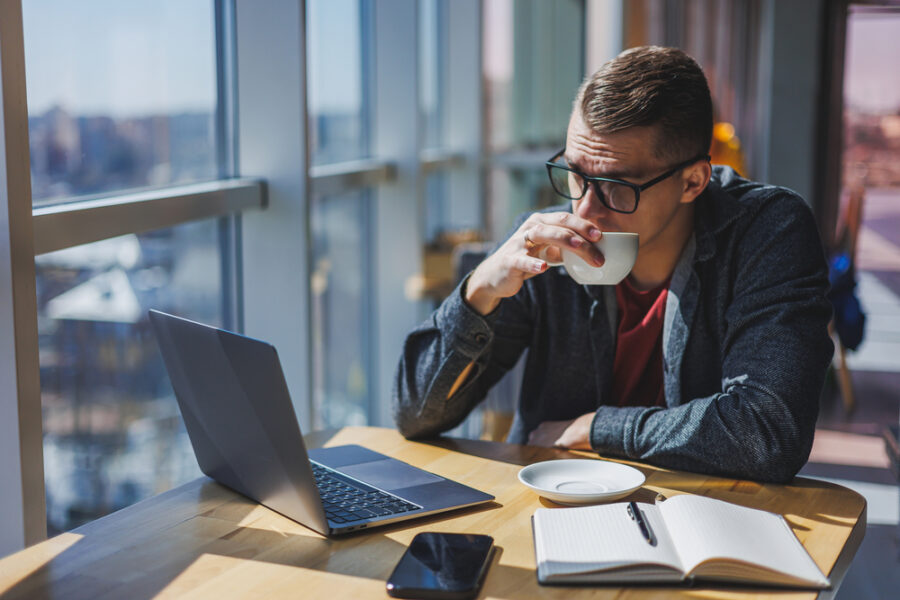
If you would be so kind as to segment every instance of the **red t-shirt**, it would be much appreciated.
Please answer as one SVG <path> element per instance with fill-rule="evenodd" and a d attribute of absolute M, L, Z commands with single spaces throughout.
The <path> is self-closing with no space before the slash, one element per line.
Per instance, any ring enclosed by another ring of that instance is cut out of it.
<path fill-rule="evenodd" d="M 669 279 L 654 289 L 643 291 L 636 290 L 627 278 L 615 287 L 619 310 L 619 319 L 613 373 L 613 398 L 618 406 L 665 406 L 662 364 L 662 334 Z"/>

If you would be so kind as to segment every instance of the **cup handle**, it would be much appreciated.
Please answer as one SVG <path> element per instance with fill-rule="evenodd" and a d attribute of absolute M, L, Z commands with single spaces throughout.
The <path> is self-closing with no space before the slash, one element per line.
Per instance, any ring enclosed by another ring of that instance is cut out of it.
<path fill-rule="evenodd" d="M 544 247 L 538 254 L 538 258 L 547 262 L 548 266 L 552 267 L 563 266 L 565 262 L 559 261 L 561 262 L 552 262 L 547 258 L 546 253 L 549 247 Z"/>

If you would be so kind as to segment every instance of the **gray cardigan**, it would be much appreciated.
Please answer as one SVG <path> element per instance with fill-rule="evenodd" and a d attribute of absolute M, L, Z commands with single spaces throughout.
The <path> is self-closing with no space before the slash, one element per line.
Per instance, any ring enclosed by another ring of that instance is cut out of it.
<path fill-rule="evenodd" d="M 611 396 L 617 308 L 612 286 L 578 286 L 560 266 L 528 280 L 516 296 L 504 300 L 491 315 L 481 316 L 463 301 L 465 280 L 425 322 L 407 336 L 394 385 L 393 410 L 400 432 L 407 437 L 433 436 L 458 425 L 528 348 L 521 393 L 509 442 L 525 443 L 529 433 L 543 421 L 571 419 L 594 410 L 590 444 L 599 454 L 640 460 L 675 469 L 775 482 L 788 482 L 806 462 L 811 448 L 823 380 L 834 349 L 826 330 L 831 316 L 826 262 L 812 213 L 800 197 L 788 189 L 746 181 L 729 168 L 716 166 L 708 189 L 696 200 L 694 232 L 673 273 L 666 307 L 663 334 L 663 361 L 666 407 L 618 407 Z M 474 360 L 476 367 L 464 385 L 448 400 L 447 393 L 463 369 Z"/>

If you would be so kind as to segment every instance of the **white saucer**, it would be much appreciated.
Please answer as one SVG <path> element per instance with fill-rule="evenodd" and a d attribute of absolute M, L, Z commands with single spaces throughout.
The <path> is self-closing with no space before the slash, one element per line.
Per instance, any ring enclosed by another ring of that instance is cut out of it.
<path fill-rule="evenodd" d="M 630 466 L 608 461 L 591 459 L 562 459 L 541 462 L 530 465 L 520 470 L 517 476 L 521 482 L 541 495 L 555 502 L 565 504 L 586 504 L 608 502 L 625 496 L 637 489 L 646 481 L 642 472 Z"/>

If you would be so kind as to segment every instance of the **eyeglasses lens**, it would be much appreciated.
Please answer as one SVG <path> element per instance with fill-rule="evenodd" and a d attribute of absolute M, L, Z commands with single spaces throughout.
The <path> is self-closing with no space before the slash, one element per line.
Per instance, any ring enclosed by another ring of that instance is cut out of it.
<path fill-rule="evenodd" d="M 595 192 L 601 195 L 601 201 L 608 207 L 616 211 L 625 212 L 633 212 L 636 200 L 635 191 L 629 186 L 611 182 L 593 181 L 591 183 Z M 549 170 L 551 182 L 555 191 L 562 196 L 571 199 L 577 199 L 582 197 L 585 191 L 583 176 L 566 169 L 551 166 Z"/>
<path fill-rule="evenodd" d="M 581 197 L 584 187 L 584 179 L 579 175 L 566 169 L 551 167 L 549 170 L 551 182 L 554 189 L 557 193 L 567 198 L 574 199 Z"/>
<path fill-rule="evenodd" d="M 605 200 L 606 205 L 611 209 L 622 212 L 632 212 L 636 201 L 634 189 L 628 186 L 616 183 L 608 182 L 597 182 Z"/>

